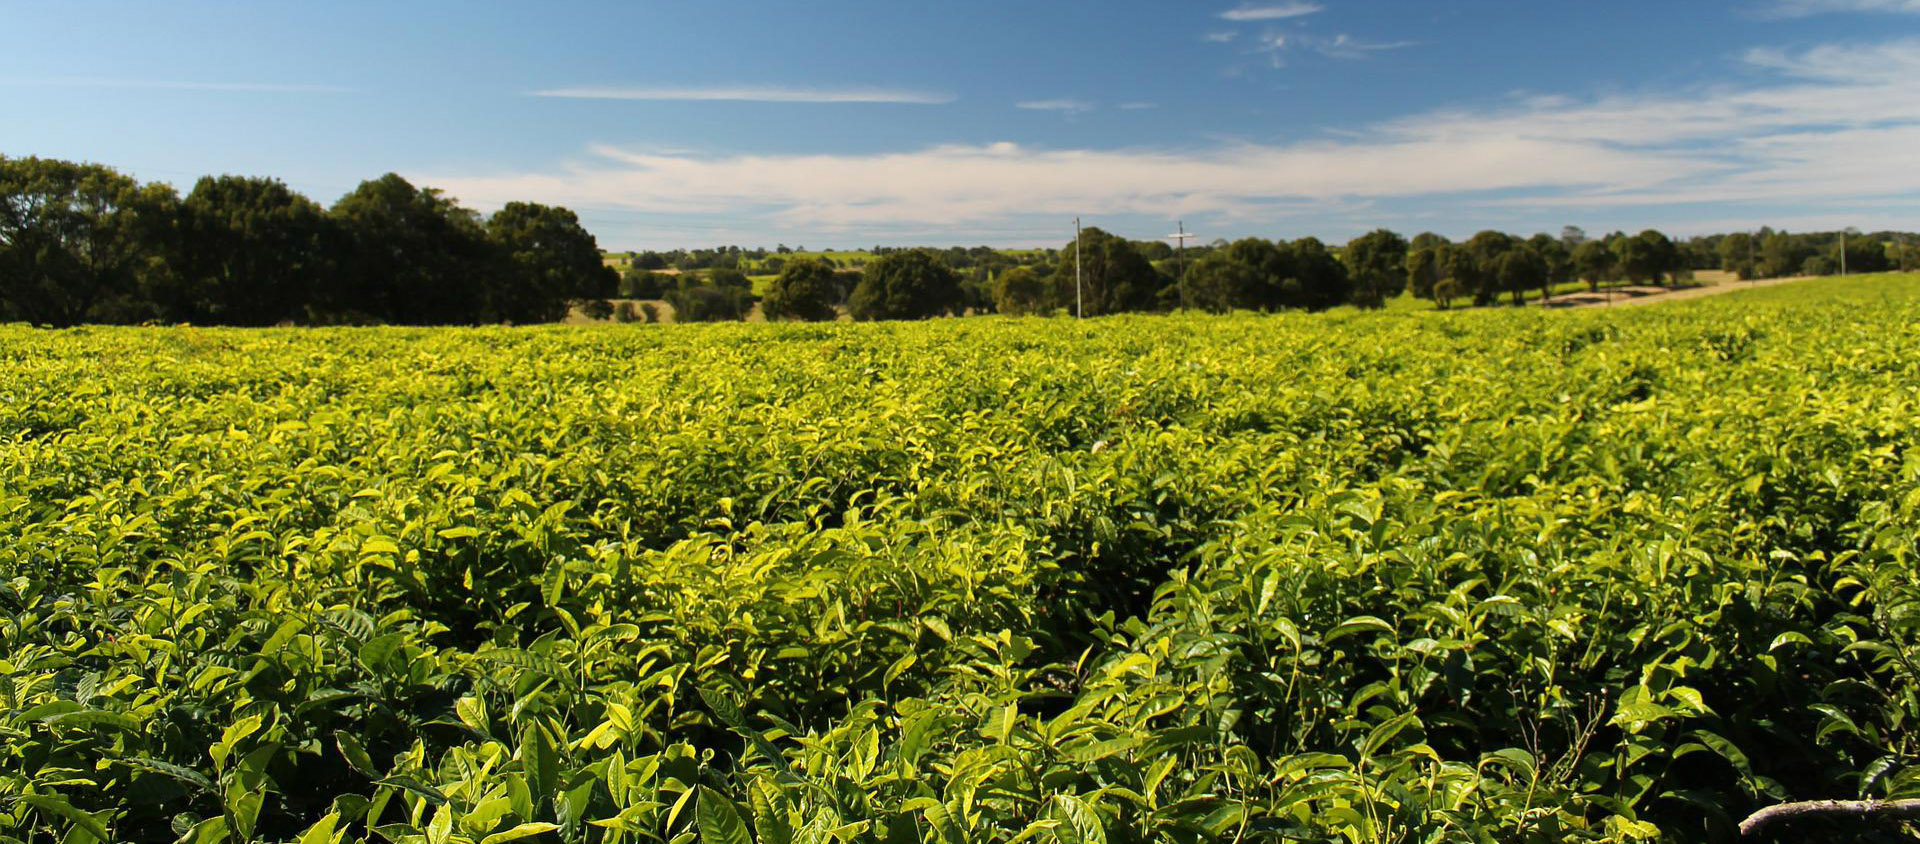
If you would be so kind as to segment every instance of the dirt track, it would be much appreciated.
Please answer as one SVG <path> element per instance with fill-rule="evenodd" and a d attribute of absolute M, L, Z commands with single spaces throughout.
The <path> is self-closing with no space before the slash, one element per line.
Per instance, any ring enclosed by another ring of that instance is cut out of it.
<path fill-rule="evenodd" d="M 1703 297 L 1806 280 L 1809 276 L 1748 281 L 1726 281 L 1676 289 L 1648 286 L 1633 286 L 1608 288 L 1601 291 L 1572 293 L 1530 303 L 1535 306 L 1553 308 L 1632 306 Z"/>

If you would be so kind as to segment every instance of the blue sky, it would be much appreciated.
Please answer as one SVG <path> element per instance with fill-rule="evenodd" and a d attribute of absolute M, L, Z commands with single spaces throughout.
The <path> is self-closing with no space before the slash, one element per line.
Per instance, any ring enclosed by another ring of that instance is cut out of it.
<path fill-rule="evenodd" d="M 327 204 L 362 180 L 393 170 L 486 211 L 515 198 L 572 206 L 606 247 L 928 244 L 1059 245 L 1076 217 L 1138 239 L 1165 235 L 1179 218 L 1206 237 L 1347 237 L 1377 226 L 1461 236 L 1488 227 L 1520 232 L 1660 228 L 1679 234 L 1750 228 L 1920 228 L 1920 0 L 1616 0 L 1604 4 L 1515 0 L 1258 0 L 1235 2 L 1060 2 L 819 0 L 815 2 L 120 2 L 0 2 L 0 154 L 87 159 L 186 187 L 201 173 L 273 175 Z"/>

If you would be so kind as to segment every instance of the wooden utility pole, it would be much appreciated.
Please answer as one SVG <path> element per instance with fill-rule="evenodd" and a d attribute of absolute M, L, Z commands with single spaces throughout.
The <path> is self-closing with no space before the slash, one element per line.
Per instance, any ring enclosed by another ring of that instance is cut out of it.
<path fill-rule="evenodd" d="M 1076 234 L 1075 238 L 1076 262 L 1076 319 L 1083 318 L 1082 265 L 1081 219 L 1076 217 L 1075 222 Z"/>

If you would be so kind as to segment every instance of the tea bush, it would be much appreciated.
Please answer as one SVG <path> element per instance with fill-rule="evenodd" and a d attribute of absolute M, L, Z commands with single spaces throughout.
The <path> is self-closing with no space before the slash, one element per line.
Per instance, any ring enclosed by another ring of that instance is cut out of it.
<path fill-rule="evenodd" d="M 1920 796 L 1920 588 L 1912 569 L 1920 544 L 1920 277 L 1882 275 L 1622 311 L 947 320 L 915 324 L 386 329 L 0 329 L 0 839 L 21 842 L 760 842 L 1628 841 L 1729 839 L 1746 812 L 1787 798 Z"/>

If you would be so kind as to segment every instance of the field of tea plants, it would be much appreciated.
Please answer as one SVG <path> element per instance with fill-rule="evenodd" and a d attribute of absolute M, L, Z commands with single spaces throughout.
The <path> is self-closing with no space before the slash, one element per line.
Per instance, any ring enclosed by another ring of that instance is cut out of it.
<path fill-rule="evenodd" d="M 1730 840 L 1747 812 L 1788 799 L 1920 796 L 1920 276 L 1821 281 L 1650 308 L 1063 320 L 957 319 L 923 323 L 418 329 L 0 329 L 0 841 L 827 844 L 871 842 L 1534 841 Z M 1793 821 L 1773 834 L 1906 841 L 1899 826 Z"/>

